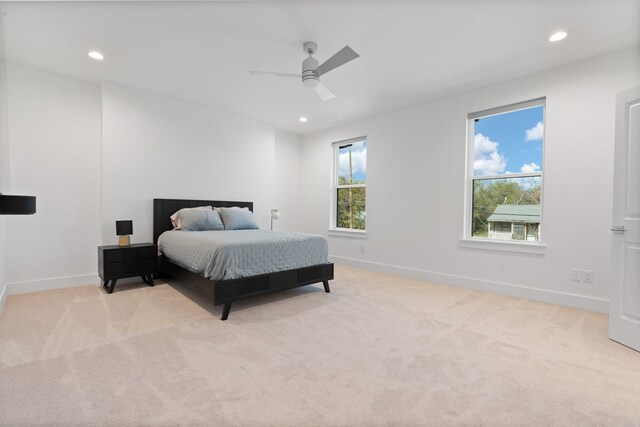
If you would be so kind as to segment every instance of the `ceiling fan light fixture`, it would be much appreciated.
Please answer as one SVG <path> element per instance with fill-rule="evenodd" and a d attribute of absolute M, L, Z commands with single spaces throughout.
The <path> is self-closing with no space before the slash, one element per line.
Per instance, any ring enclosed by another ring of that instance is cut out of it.
<path fill-rule="evenodd" d="M 319 80 L 317 76 L 304 76 L 302 81 L 303 85 L 304 86 L 310 88 L 314 88 L 318 86 Z"/>

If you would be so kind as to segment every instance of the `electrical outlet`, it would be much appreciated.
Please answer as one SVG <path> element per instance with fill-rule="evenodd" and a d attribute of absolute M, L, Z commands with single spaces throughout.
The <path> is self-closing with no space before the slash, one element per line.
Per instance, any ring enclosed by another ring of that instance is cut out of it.
<path fill-rule="evenodd" d="M 573 281 L 581 281 L 583 277 L 582 270 L 573 268 L 575 269 L 573 269 L 570 270 L 570 279 Z"/>
<path fill-rule="evenodd" d="M 588 283 L 593 283 L 594 278 L 594 274 L 592 270 L 584 270 L 583 273 L 582 281 Z"/>
<path fill-rule="evenodd" d="M 365 247 L 366 246 L 362 245 L 360 247 L 360 253 L 365 253 Z"/>

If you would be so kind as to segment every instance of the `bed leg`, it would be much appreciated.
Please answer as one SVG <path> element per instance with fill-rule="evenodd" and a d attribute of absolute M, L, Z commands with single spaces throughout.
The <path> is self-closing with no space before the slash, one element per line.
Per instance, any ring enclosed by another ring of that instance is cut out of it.
<path fill-rule="evenodd" d="M 232 302 L 228 302 L 224 304 L 223 312 L 222 313 L 221 320 L 223 321 L 227 320 L 231 308 Z"/>
<path fill-rule="evenodd" d="M 326 293 L 330 293 L 330 289 L 328 280 L 324 280 L 323 282 L 324 288 Z"/>

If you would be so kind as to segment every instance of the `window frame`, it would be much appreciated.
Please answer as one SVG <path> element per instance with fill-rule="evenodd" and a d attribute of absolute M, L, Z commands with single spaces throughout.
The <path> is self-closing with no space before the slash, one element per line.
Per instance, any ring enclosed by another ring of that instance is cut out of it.
<path fill-rule="evenodd" d="M 368 138 L 365 136 L 358 137 L 334 142 L 331 145 L 333 154 L 332 159 L 333 163 L 332 172 L 332 176 L 330 212 L 330 221 L 329 234 L 340 236 L 353 237 L 366 237 L 367 229 L 367 223 L 365 219 L 365 230 L 337 227 L 337 205 L 338 189 L 347 188 L 365 188 L 365 195 L 366 193 L 367 183 L 361 184 L 356 184 L 338 185 L 339 169 L 339 149 L 343 146 L 360 142 L 367 141 L 367 156 L 366 160 L 368 163 Z M 367 177 L 366 181 L 368 181 L 368 167 L 367 170 Z M 368 211 L 365 206 L 365 213 Z"/>
<path fill-rule="evenodd" d="M 546 153 L 547 108 L 546 97 L 533 99 L 467 114 L 467 127 L 465 169 L 465 192 L 463 236 L 460 240 L 460 246 L 468 248 L 520 252 L 539 254 L 543 253 L 546 246 L 543 239 L 544 207 L 544 171 L 546 167 L 545 151 Z M 474 171 L 475 119 L 483 118 L 526 109 L 543 106 L 543 126 L 544 124 L 542 147 L 542 170 L 538 172 L 526 173 L 521 172 L 517 173 L 489 175 L 476 177 Z M 519 240 L 504 240 L 473 236 L 473 196 L 474 182 L 494 179 L 517 178 L 527 178 L 530 177 L 540 177 L 540 206 L 539 241 Z"/>

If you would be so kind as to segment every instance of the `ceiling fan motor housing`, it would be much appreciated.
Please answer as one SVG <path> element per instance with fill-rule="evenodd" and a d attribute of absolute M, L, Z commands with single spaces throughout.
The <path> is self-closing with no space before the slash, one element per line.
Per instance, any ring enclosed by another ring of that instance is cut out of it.
<path fill-rule="evenodd" d="M 318 68 L 319 64 L 317 60 L 311 56 L 310 56 L 304 60 L 302 66 L 302 82 L 305 87 L 310 87 L 312 88 L 318 86 L 319 78 L 315 70 Z"/>

